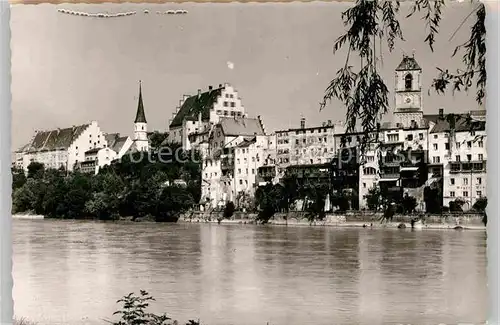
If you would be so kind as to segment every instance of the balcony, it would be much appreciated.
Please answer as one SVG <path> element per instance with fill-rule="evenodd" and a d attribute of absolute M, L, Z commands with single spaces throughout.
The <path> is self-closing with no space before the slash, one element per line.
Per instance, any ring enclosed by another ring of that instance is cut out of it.
<path fill-rule="evenodd" d="M 450 162 L 450 172 L 451 174 L 462 173 L 470 173 L 485 172 L 486 170 L 486 161 L 466 161 L 464 162 Z"/>
<path fill-rule="evenodd" d="M 380 175 L 380 181 L 390 182 L 391 181 L 398 181 L 400 178 L 400 174 L 398 173 L 385 173 Z"/>

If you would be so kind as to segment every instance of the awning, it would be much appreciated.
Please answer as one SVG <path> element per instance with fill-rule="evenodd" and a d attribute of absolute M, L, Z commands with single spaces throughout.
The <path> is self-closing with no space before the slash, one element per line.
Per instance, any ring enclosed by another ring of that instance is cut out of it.
<path fill-rule="evenodd" d="M 380 178 L 379 181 L 392 182 L 397 181 L 400 179 L 398 178 Z"/>
<path fill-rule="evenodd" d="M 401 167 L 400 171 L 417 171 L 418 169 L 418 167 Z"/>

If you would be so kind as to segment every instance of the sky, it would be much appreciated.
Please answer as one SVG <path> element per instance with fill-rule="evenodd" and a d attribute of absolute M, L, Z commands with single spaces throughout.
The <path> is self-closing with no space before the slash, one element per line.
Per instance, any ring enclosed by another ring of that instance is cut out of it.
<path fill-rule="evenodd" d="M 345 108 L 341 102 L 334 101 L 320 112 L 319 103 L 329 82 L 345 61 L 345 52 L 332 53 L 334 41 L 345 31 L 340 14 L 350 4 L 315 2 L 281 4 L 197 4 L 193 3 L 161 5 L 149 4 L 114 4 L 14 5 L 11 12 L 12 88 L 12 143 L 14 150 L 28 142 L 35 131 L 68 127 L 96 120 L 105 133 L 117 132 L 132 136 L 137 103 L 139 80 L 142 80 L 143 98 L 149 130 L 166 131 L 171 117 L 183 94 L 196 94 L 198 89 L 207 90 L 209 85 L 217 86 L 226 82 L 235 87 L 249 116 L 261 116 L 268 132 L 298 126 L 301 115 L 305 116 L 307 125 L 318 125 L 327 120 L 345 121 Z M 390 90 L 394 85 L 394 70 L 404 54 L 413 54 L 423 70 L 423 108 L 425 113 L 436 113 L 441 106 L 448 112 L 463 112 L 477 108 L 473 92 L 442 95 L 427 92 L 439 66 L 454 70 L 461 67 L 461 57 L 451 58 L 455 46 L 467 40 L 471 19 L 449 40 L 472 8 L 468 2 L 445 7 L 434 53 L 424 42 L 426 30 L 420 15 L 407 19 L 402 15 L 400 20 L 405 40 L 397 42 L 393 52 L 384 51 L 382 73 Z M 92 13 L 138 11 L 132 16 L 106 19 L 76 16 L 60 13 L 57 8 Z M 156 11 L 165 11 L 171 9 L 186 9 L 186 15 L 157 15 Z M 409 12 L 409 6 L 403 4 L 402 13 Z"/>

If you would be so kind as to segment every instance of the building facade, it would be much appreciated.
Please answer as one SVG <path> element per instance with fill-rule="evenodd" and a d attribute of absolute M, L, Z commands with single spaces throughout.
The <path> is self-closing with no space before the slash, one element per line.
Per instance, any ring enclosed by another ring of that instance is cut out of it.
<path fill-rule="evenodd" d="M 196 95 L 184 95 L 174 113 L 172 119 L 169 124 L 169 134 L 168 141 L 174 143 L 181 143 L 184 150 L 189 150 L 200 142 L 192 144 L 191 141 L 195 141 L 203 138 L 208 139 L 209 134 L 213 127 L 217 124 L 221 118 L 241 118 L 245 117 L 245 109 L 239 96 L 237 90 L 227 83 L 225 83 L 216 88 L 209 86 L 207 91 L 203 92 L 199 88 Z"/>
<path fill-rule="evenodd" d="M 107 142 L 104 134 L 101 130 L 96 121 L 92 121 L 91 123 L 60 129 L 45 131 L 36 131 L 30 142 L 26 144 L 18 154 L 18 158 L 22 157 L 22 163 L 18 162 L 26 172 L 30 163 L 35 162 L 42 163 L 47 168 L 59 169 L 62 168 L 71 172 L 79 162 L 85 161 L 85 153 L 90 150 L 96 148 L 103 148 L 107 146 Z"/>

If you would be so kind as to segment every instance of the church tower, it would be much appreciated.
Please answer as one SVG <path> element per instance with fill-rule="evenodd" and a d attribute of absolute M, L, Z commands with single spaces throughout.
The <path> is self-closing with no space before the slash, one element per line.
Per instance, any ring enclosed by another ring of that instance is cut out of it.
<path fill-rule="evenodd" d="M 149 143 L 147 135 L 147 123 L 144 108 L 142 96 L 142 85 L 140 80 L 139 83 L 139 95 L 137 111 L 136 116 L 134 123 L 134 142 L 135 146 L 138 151 L 149 151 Z"/>
<path fill-rule="evenodd" d="M 405 128 L 414 127 L 422 127 L 423 121 L 423 114 L 421 80 L 422 70 L 415 59 L 414 54 L 410 56 L 403 55 L 403 59 L 396 69 L 395 72 L 395 105 L 394 114 L 395 122 L 400 124 L 400 126 Z"/>

